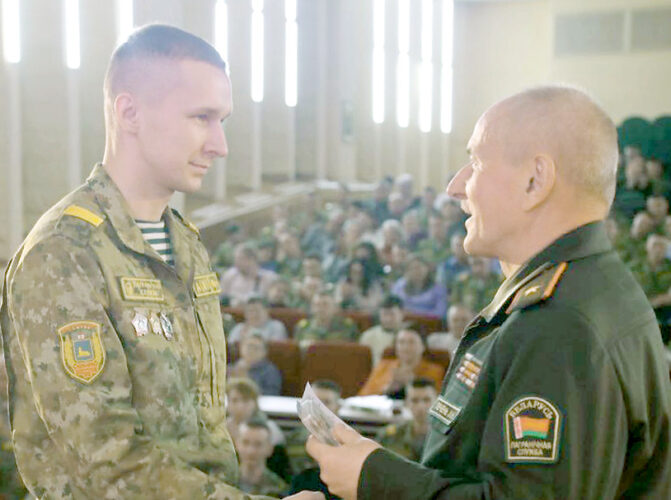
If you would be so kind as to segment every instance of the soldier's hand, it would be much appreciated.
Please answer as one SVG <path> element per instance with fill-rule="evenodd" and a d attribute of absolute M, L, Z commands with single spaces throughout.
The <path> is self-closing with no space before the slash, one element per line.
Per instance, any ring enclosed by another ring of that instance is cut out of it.
<path fill-rule="evenodd" d="M 357 500 L 357 488 L 363 464 L 370 453 L 380 447 L 378 443 L 363 437 L 349 426 L 340 424 L 334 428 L 335 438 L 343 444 L 336 447 L 321 443 L 311 435 L 306 444 L 307 451 L 319 464 L 321 470 L 320 477 L 327 484 L 329 491 L 345 500 Z"/>
<path fill-rule="evenodd" d="M 288 497 L 284 497 L 284 500 L 325 500 L 325 496 L 321 492 L 305 490 L 295 494 Z"/>

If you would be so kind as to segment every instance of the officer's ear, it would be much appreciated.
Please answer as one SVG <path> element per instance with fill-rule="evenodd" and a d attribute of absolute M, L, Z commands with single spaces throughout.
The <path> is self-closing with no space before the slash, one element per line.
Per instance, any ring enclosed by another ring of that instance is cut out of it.
<path fill-rule="evenodd" d="M 556 179 L 556 166 L 554 161 L 549 155 L 543 154 L 539 154 L 533 160 L 532 166 L 530 165 L 524 197 L 523 208 L 526 211 L 530 211 L 545 202 L 550 195 L 555 185 Z"/>
<path fill-rule="evenodd" d="M 139 116 L 137 103 L 135 97 L 129 93 L 119 93 L 114 100 L 114 108 L 115 120 L 119 128 L 126 132 L 133 133 L 138 130 L 139 122 Z"/>

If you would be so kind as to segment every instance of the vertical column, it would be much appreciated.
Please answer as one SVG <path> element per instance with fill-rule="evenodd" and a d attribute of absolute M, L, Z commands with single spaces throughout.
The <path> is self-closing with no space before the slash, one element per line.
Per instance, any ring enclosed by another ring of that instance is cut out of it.
<path fill-rule="evenodd" d="M 68 186 L 70 190 L 74 189 L 81 183 L 82 173 L 80 112 L 79 89 L 79 75 L 78 70 L 72 69 L 67 70 L 67 98 L 68 148 L 67 154 L 68 162 Z"/>
<path fill-rule="evenodd" d="M 288 149 L 287 162 L 288 179 L 292 181 L 296 181 L 297 175 L 296 148 L 296 107 L 290 107 L 287 113 L 288 117 L 287 140 Z"/>
<path fill-rule="evenodd" d="M 7 178 L 9 219 L 8 224 L 8 250 L 5 254 L 9 257 L 18 247 L 23 239 L 24 228 L 23 195 L 22 153 L 21 112 L 20 108 L 21 92 L 19 81 L 19 72 L 16 64 L 6 64 L 6 71 L 8 82 L 8 91 L 9 98 L 7 104 L 8 132 L 8 174 Z"/>
<path fill-rule="evenodd" d="M 326 178 L 327 164 L 327 79 L 328 75 L 327 66 L 328 39 L 327 34 L 328 25 L 327 12 L 328 5 L 326 1 L 322 0 L 319 4 L 318 17 L 318 56 L 317 101 L 316 125 L 317 131 L 316 179 L 322 179 Z"/>
<path fill-rule="evenodd" d="M 262 186 L 262 112 L 261 103 L 252 103 L 253 120 L 252 137 L 251 188 L 254 192 L 260 190 Z"/>

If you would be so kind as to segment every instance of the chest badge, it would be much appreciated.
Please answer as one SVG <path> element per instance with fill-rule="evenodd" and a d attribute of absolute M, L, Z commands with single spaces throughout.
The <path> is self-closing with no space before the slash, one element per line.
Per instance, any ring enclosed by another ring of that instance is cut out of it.
<path fill-rule="evenodd" d="M 131 322 L 135 330 L 135 332 L 138 337 L 142 337 L 149 332 L 149 321 L 145 313 L 139 310 L 136 310 L 136 314 Z"/>
<path fill-rule="evenodd" d="M 556 406 L 546 399 L 534 396 L 529 396 L 518 399 L 509 407 L 504 416 L 506 456 L 506 462 L 545 463 L 557 463 L 560 442 L 562 415 Z"/>
<path fill-rule="evenodd" d="M 151 328 L 152 332 L 157 335 L 162 335 L 163 333 L 161 322 L 157 313 L 153 311 L 152 311 L 149 316 L 149 321 Z"/>
<path fill-rule="evenodd" d="M 165 339 L 169 341 L 174 338 L 174 332 L 172 324 L 169 318 L 165 312 L 161 312 L 159 317 L 161 325 Z"/>

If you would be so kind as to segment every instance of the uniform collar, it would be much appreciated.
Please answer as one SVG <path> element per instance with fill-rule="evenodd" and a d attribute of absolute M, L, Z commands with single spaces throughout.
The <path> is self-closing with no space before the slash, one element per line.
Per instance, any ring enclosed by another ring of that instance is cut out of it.
<path fill-rule="evenodd" d="M 579 227 L 561 236 L 556 240 L 524 264 L 511 276 L 502 283 L 491 303 L 481 311 L 480 316 L 489 322 L 502 310 L 518 290 L 545 271 L 562 262 L 569 262 L 589 256 L 607 252 L 612 250 L 612 244 L 609 238 L 603 221 L 596 221 Z"/>

